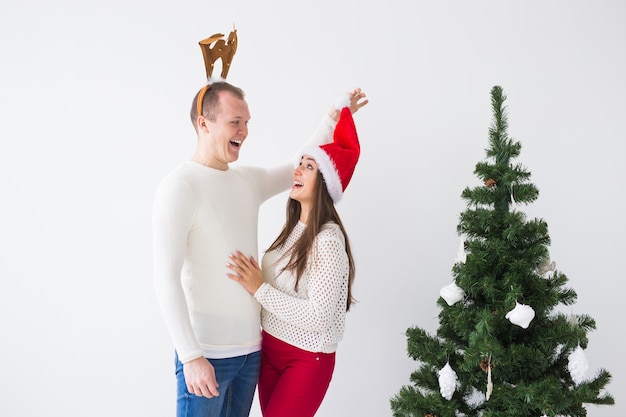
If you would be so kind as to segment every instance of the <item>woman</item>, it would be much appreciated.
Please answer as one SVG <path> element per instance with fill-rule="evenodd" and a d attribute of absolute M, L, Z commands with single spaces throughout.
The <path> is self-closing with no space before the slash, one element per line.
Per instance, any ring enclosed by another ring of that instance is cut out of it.
<path fill-rule="evenodd" d="M 284 228 L 263 256 L 262 271 L 254 258 L 248 258 L 239 252 L 231 256 L 229 277 L 238 282 L 262 304 L 263 339 L 261 368 L 258 387 L 260 405 L 264 417 L 301 417 L 314 416 L 324 398 L 333 374 L 337 346 L 343 335 L 345 316 L 352 302 L 351 288 L 354 275 L 354 263 L 345 229 L 335 208 L 351 178 L 360 154 L 360 146 L 351 114 L 368 103 L 360 89 L 356 89 L 349 96 L 340 112 L 332 143 L 306 150 L 294 172 L 294 182 L 287 205 L 287 218 Z"/>

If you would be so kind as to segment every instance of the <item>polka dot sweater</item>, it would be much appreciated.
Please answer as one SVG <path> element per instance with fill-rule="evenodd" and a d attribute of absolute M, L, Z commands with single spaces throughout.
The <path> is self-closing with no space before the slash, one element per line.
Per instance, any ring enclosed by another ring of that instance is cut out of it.
<path fill-rule="evenodd" d="M 262 306 L 262 326 L 266 332 L 294 346 L 308 351 L 329 353 L 334 352 L 343 336 L 346 311 L 349 263 L 345 248 L 345 237 L 336 223 L 327 223 L 316 237 L 307 267 L 300 279 L 297 290 L 295 288 L 295 275 L 290 271 L 280 272 L 288 261 L 289 256 L 281 258 L 283 254 L 288 253 L 302 234 L 306 225 L 299 222 L 283 247 L 266 253 L 262 261 L 264 284 L 255 292 L 255 297 Z"/>

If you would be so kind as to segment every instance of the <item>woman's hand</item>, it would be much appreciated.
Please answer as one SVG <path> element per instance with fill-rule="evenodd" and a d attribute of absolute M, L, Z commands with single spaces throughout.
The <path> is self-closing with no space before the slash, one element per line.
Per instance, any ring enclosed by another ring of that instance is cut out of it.
<path fill-rule="evenodd" d="M 247 258 L 239 251 L 235 251 L 237 253 L 229 255 L 232 263 L 227 264 L 227 267 L 234 272 L 226 275 L 231 279 L 238 282 L 252 295 L 254 295 L 263 282 L 261 268 L 253 257 Z"/>

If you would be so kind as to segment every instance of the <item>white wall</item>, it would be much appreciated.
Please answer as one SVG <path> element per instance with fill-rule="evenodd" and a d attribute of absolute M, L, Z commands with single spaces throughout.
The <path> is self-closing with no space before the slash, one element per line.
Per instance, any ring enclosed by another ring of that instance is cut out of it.
<path fill-rule="evenodd" d="M 305 4 L 289 1 L 125 1 L 33 0 L 0 4 L 0 416 L 172 416 L 174 389 L 172 347 L 156 305 L 151 278 L 151 199 L 159 179 L 191 154 L 196 139 L 187 115 L 191 99 L 205 79 L 199 39 L 237 27 L 240 45 L 228 79 L 246 90 L 253 119 L 241 162 L 269 165 L 291 155 L 340 93 L 361 85 L 372 102 L 355 117 L 362 140 L 362 158 L 344 200 L 338 207 L 350 234 L 358 264 L 355 292 L 360 303 L 350 312 L 333 383 L 318 416 L 391 416 L 389 402 L 418 365 L 406 357 L 404 330 L 415 325 L 434 331 L 436 327 L 438 289 L 448 283 L 458 244 L 455 226 L 464 207 L 460 191 L 479 182 L 473 175 L 474 164 L 483 158 L 491 116 L 489 91 L 493 85 L 501 84 L 509 98 L 510 134 L 523 143 L 521 158 L 541 192 L 539 200 L 524 211 L 547 221 L 552 239 L 551 255 L 580 297 L 572 312 L 589 314 L 598 321 L 587 351 L 591 375 L 604 367 L 614 375 L 609 390 L 617 399 L 616 407 L 590 408 L 590 417 L 622 416 L 626 371 L 618 334 L 622 331 L 626 201 L 624 194 L 626 139 L 626 4 L 620 0 L 572 1 L 321 1 Z M 276 235 L 284 219 L 284 194 L 263 206 L 260 236 L 262 249 Z"/>

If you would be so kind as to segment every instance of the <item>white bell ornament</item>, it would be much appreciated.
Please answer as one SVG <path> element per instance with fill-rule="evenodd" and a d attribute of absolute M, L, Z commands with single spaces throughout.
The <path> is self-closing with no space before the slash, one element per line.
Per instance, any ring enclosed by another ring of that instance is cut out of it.
<path fill-rule="evenodd" d="M 451 399 L 456 389 L 457 381 L 457 376 L 456 372 L 452 369 L 448 361 L 445 366 L 438 372 L 438 379 L 440 387 L 440 392 L 443 398 L 447 400 Z"/>
<path fill-rule="evenodd" d="M 444 299 L 449 306 L 451 306 L 457 302 L 462 300 L 465 295 L 464 291 L 454 282 L 441 288 L 440 292 L 440 296 Z"/>
<path fill-rule="evenodd" d="M 556 269 L 556 261 L 551 261 L 549 258 L 545 260 L 536 268 L 536 272 L 541 275 L 546 275 L 546 274 L 554 272 Z"/>
<path fill-rule="evenodd" d="M 583 381 L 585 373 L 588 369 L 588 362 L 583 350 L 580 345 L 572 351 L 568 357 L 568 369 L 572 378 L 576 385 L 578 385 Z"/>
<path fill-rule="evenodd" d="M 516 305 L 515 308 L 508 312 L 505 316 L 505 318 L 509 319 L 511 323 L 523 328 L 526 329 L 535 316 L 535 312 L 532 307 L 527 305 L 521 304 L 516 301 Z"/>

